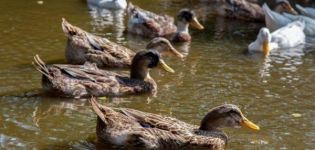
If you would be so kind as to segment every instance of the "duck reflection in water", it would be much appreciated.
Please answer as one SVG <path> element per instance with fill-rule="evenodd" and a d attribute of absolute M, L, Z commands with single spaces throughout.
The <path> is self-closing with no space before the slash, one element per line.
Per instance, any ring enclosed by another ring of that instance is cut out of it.
<path fill-rule="evenodd" d="M 88 3 L 89 10 L 92 19 L 91 23 L 93 27 L 93 32 L 96 32 L 103 31 L 106 29 L 110 28 L 113 30 L 111 31 L 110 31 L 117 42 L 120 43 L 124 40 L 123 35 L 126 28 L 124 24 L 125 11 L 121 9 L 115 10 L 111 10 L 107 9 Z"/>

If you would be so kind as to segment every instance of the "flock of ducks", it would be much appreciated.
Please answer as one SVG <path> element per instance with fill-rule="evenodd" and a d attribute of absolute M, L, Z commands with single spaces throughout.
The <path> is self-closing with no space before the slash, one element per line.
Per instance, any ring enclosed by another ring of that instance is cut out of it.
<path fill-rule="evenodd" d="M 149 74 L 150 69 L 160 66 L 170 73 L 175 71 L 167 65 L 163 59 L 165 53 L 170 53 L 181 60 L 184 56 L 172 46 L 171 42 L 184 42 L 192 39 L 189 33 L 189 26 L 202 30 L 204 28 L 198 20 L 195 11 L 188 9 L 181 9 L 175 19 L 167 15 L 160 15 L 142 9 L 129 3 L 124 0 L 87 0 L 92 4 L 109 9 L 126 9 L 128 16 L 128 32 L 134 34 L 145 37 L 154 38 L 146 45 L 146 50 L 137 52 L 104 38 L 92 34 L 69 23 L 66 19 L 62 19 L 62 28 L 67 38 L 67 43 L 65 53 L 66 59 L 69 64 L 60 64 L 46 65 L 37 54 L 34 58 L 34 66 L 42 75 L 42 87 L 48 93 L 60 96 L 75 98 L 112 96 L 122 96 L 149 93 L 153 94 L 157 92 L 157 84 Z M 95 99 L 91 98 L 90 101 L 94 110 L 98 117 L 96 130 L 99 141 L 121 147 L 133 147 L 151 149 L 175 148 L 195 146 L 223 149 L 227 142 L 227 135 L 219 128 L 241 126 L 256 130 L 261 129 L 246 118 L 237 106 L 230 104 L 226 104 L 213 108 L 202 120 L 199 126 L 192 125 L 173 118 L 126 108 L 112 108 L 100 105 Z M 262 52 L 265 57 L 273 50 L 283 50 L 297 46 L 304 43 L 307 36 L 315 35 L 315 8 L 305 8 L 299 5 L 296 6 L 301 15 L 296 12 L 287 0 L 277 0 L 277 6 L 272 10 L 265 3 L 262 8 L 254 2 L 242 0 L 217 0 L 221 5 L 218 15 L 240 19 L 247 21 L 266 21 L 266 27 L 261 28 L 255 41 L 249 44 L 248 50 Z M 130 74 L 128 75 L 102 69 L 101 68 L 130 68 Z"/>

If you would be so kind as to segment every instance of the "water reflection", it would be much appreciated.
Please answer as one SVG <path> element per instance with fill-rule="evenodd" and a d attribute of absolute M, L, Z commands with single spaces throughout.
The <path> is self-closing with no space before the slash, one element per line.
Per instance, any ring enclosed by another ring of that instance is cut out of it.
<path fill-rule="evenodd" d="M 273 68 L 274 66 L 277 70 L 282 72 L 282 77 L 279 78 L 282 80 L 286 80 L 287 78 L 291 78 L 294 80 L 298 80 L 300 79 L 296 77 L 292 77 L 293 75 L 297 70 L 297 66 L 303 64 L 303 59 L 301 58 L 305 55 L 304 50 L 305 45 L 300 45 L 300 46 L 293 48 L 281 50 L 274 50 L 270 55 L 263 59 L 263 62 L 259 70 L 260 77 L 262 78 L 264 83 L 268 82 L 266 78 L 271 76 L 270 70 L 271 71 L 275 70 Z M 279 64 L 282 64 L 282 67 L 279 67 Z"/>
<path fill-rule="evenodd" d="M 95 33 L 97 33 L 105 30 L 106 29 L 110 28 L 113 30 L 109 33 L 106 34 L 113 34 L 114 38 L 116 39 L 117 43 L 121 43 L 124 39 L 123 35 L 126 28 L 124 24 L 125 12 L 124 10 L 110 10 L 99 7 L 88 3 L 88 6 L 90 11 L 89 12 L 92 18 L 92 19 L 91 23 L 93 27 L 92 31 Z"/>

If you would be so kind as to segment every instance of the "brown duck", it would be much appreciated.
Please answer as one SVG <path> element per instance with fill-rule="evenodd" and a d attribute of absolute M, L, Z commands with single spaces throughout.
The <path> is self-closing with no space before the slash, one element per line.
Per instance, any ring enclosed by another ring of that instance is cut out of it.
<path fill-rule="evenodd" d="M 148 93 L 155 94 L 157 90 L 157 86 L 154 80 L 150 77 L 149 72 L 149 68 L 154 68 L 161 64 L 166 70 L 171 71 L 165 63 L 164 61 L 161 61 L 159 53 L 157 51 L 147 50 L 138 52 L 133 58 L 131 66 L 130 75 L 119 74 L 114 72 L 102 70 L 98 69 L 95 64 L 87 63 L 83 65 L 59 65 L 55 64 L 51 65 L 47 65 L 40 59 L 37 54 L 34 58 L 34 65 L 37 70 L 42 73 L 42 87 L 47 93 L 56 95 L 64 97 L 72 97 L 77 98 L 95 96 L 122 96 L 140 94 L 144 93 Z"/>
<path fill-rule="evenodd" d="M 260 128 L 245 117 L 237 106 L 230 104 L 226 104 L 213 108 L 202 120 L 200 126 L 192 125 L 173 118 L 126 108 L 112 108 L 100 105 L 93 97 L 90 101 L 94 110 L 98 117 L 97 122 L 96 131 L 99 142 L 109 144 L 126 149 L 131 147 L 147 149 L 177 149 L 187 147 L 205 147 L 209 149 L 223 149 L 228 139 L 227 135 L 218 128 L 231 127 L 244 126 L 258 131 Z"/>
<path fill-rule="evenodd" d="M 72 25 L 64 19 L 62 21 L 62 28 L 64 32 L 68 39 L 66 48 L 65 53 L 66 59 L 68 63 L 81 65 L 88 61 L 94 63 L 96 63 L 98 67 L 116 67 L 123 68 L 130 67 L 132 59 L 135 55 L 135 52 L 125 47 L 110 41 L 111 40 L 94 35 L 83 30 L 78 27 Z M 146 49 L 151 49 L 159 51 L 162 55 L 166 52 L 170 52 L 176 56 L 182 59 L 183 55 L 177 51 L 167 39 L 163 38 L 155 38 L 147 45 Z"/>
<path fill-rule="evenodd" d="M 188 30 L 189 25 L 201 30 L 205 28 L 199 23 L 199 22 L 194 11 L 188 9 L 184 9 L 180 10 L 177 16 L 176 25 L 174 23 L 174 18 L 167 15 L 159 15 L 142 9 L 129 3 L 128 8 L 128 32 L 131 33 L 146 37 L 167 37 L 170 41 L 181 42 L 190 41 L 191 37 Z"/>
<path fill-rule="evenodd" d="M 247 21 L 255 21 L 264 22 L 265 20 L 265 16 L 261 6 L 256 3 L 254 3 L 244 0 L 219 0 L 218 5 L 216 12 L 221 16 L 229 17 L 230 18 L 234 18 Z M 277 0 L 275 5 L 274 10 L 280 13 L 285 12 L 294 14 L 298 14 L 297 13 L 292 7 L 288 0 Z"/>

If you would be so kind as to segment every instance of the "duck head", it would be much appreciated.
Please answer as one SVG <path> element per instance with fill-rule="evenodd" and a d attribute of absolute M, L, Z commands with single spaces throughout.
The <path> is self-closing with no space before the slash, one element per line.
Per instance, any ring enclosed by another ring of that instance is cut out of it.
<path fill-rule="evenodd" d="M 136 79 L 143 80 L 148 76 L 148 72 L 150 68 L 154 68 L 158 66 L 160 64 L 165 70 L 170 72 L 174 70 L 168 68 L 171 68 L 163 61 L 161 61 L 159 52 L 150 50 L 146 50 L 148 51 L 141 51 L 137 53 L 134 57 L 132 61 L 131 67 L 130 78 Z"/>
<path fill-rule="evenodd" d="M 156 38 L 155 38 L 148 43 L 146 47 L 147 50 L 154 50 L 158 51 L 162 56 L 165 53 L 169 53 L 174 55 L 179 58 L 183 58 L 184 57 L 183 54 L 182 54 L 175 49 L 170 42 L 166 38 L 158 37 Z"/>
<path fill-rule="evenodd" d="M 256 125 L 245 117 L 241 111 L 236 105 L 230 104 L 226 104 L 219 106 L 212 109 L 203 119 L 200 126 L 200 130 L 210 131 L 211 130 L 217 130 L 218 128 L 227 127 L 238 127 L 240 126 L 248 128 L 255 130 L 260 130 L 259 126 Z"/>
<path fill-rule="evenodd" d="M 265 28 L 261 28 L 257 37 L 257 39 L 260 45 L 258 46 L 261 46 L 261 49 L 264 56 L 268 56 L 271 49 L 270 47 L 271 35 L 269 29 L 268 29 L 264 27 Z"/>
<path fill-rule="evenodd" d="M 280 13 L 284 12 L 289 13 L 296 15 L 298 15 L 297 10 L 296 12 L 294 8 L 293 8 L 288 0 L 277 0 L 276 3 L 276 5 L 274 9 L 276 12 Z"/>
<path fill-rule="evenodd" d="M 203 25 L 200 24 L 194 11 L 193 11 L 189 9 L 181 9 L 178 14 L 177 19 L 178 23 L 187 24 L 191 25 L 191 26 L 200 30 L 204 29 Z"/>

